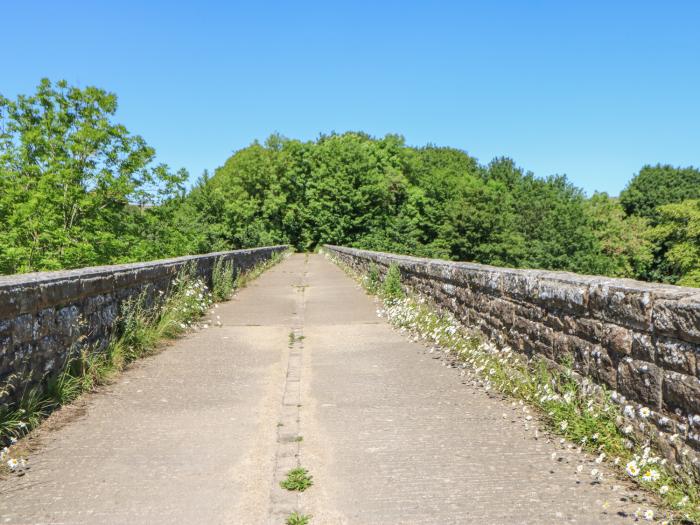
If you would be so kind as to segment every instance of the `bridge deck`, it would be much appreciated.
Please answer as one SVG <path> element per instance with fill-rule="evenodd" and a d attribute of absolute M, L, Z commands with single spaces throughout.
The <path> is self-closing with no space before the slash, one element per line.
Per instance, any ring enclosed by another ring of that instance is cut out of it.
<path fill-rule="evenodd" d="M 633 512 L 637 505 L 619 500 L 626 489 L 612 490 L 612 481 L 593 486 L 587 473 L 596 465 L 587 465 L 582 474 L 575 472 L 579 457 L 542 438 L 535 440 L 509 402 L 494 399 L 463 383 L 455 370 L 443 366 L 419 345 L 411 343 L 376 316 L 374 303 L 343 272 L 320 256 L 294 255 L 242 290 L 234 300 L 217 308 L 224 327 L 211 327 L 185 337 L 160 354 L 136 364 L 106 390 L 52 418 L 57 428 L 38 432 L 43 443 L 31 457 L 31 468 L 25 476 L 0 481 L 0 514 L 7 523 L 187 523 L 281 524 L 296 507 L 313 516 L 311 524 L 478 523 L 631 523 L 617 512 Z M 299 463 L 313 473 L 315 485 L 303 494 L 288 493 L 277 486 L 286 471 Z M 293 330 L 296 339 L 290 349 L 289 335 Z M 560 461 L 550 459 L 556 450 Z"/>

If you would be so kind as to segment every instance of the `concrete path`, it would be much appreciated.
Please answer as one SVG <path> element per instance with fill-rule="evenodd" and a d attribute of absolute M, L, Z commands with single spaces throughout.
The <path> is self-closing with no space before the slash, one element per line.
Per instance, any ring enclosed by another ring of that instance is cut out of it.
<path fill-rule="evenodd" d="M 375 315 L 376 306 L 353 281 L 321 256 L 294 255 L 259 278 L 212 314 L 221 316 L 223 327 L 211 327 L 185 337 L 160 354 L 136 364 L 103 392 L 89 397 L 86 404 L 57 413 L 58 429 L 38 431 L 41 446 L 30 458 L 31 468 L 26 475 L 0 481 L 0 521 L 11 523 L 88 523 L 283 524 L 288 513 L 298 509 L 313 516 L 311 524 L 459 524 L 630 523 L 632 519 L 618 514 L 638 509 L 624 488 L 613 491 L 613 483 L 592 484 L 587 473 L 595 465 L 587 465 L 582 474 L 575 472 L 580 458 L 524 428 L 521 409 L 463 384 L 458 373 L 403 337 Z M 316 484 L 302 495 L 285 491 L 278 484 L 288 469 L 300 464 L 310 470 Z"/>

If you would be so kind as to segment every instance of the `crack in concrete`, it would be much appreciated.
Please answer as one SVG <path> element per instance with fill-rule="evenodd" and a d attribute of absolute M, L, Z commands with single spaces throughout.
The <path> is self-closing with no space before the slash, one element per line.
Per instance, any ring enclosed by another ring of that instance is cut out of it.
<path fill-rule="evenodd" d="M 304 271 L 301 278 L 301 283 L 293 285 L 297 293 L 292 318 L 290 339 L 287 351 L 287 369 L 283 396 L 281 401 L 280 418 L 277 428 L 277 446 L 270 495 L 269 524 L 274 525 L 283 524 L 290 513 L 300 511 L 301 503 L 300 493 L 283 489 L 280 484 L 286 477 L 288 471 L 301 466 L 301 450 L 300 431 L 301 409 L 302 353 L 304 346 L 304 322 L 308 270 L 308 257 L 304 263 Z"/>

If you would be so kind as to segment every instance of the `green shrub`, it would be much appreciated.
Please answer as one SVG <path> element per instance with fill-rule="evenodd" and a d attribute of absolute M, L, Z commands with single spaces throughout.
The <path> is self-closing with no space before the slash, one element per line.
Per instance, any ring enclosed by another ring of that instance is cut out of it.
<path fill-rule="evenodd" d="M 389 300 L 396 300 L 404 298 L 405 294 L 401 284 L 401 274 L 397 264 L 391 264 L 386 274 L 382 287 L 382 293 L 383 297 Z"/>
<path fill-rule="evenodd" d="M 381 284 L 381 280 L 379 272 L 376 264 L 372 262 L 369 266 L 367 275 L 366 276 L 366 288 L 368 292 L 372 294 L 376 294 L 379 289 Z"/>

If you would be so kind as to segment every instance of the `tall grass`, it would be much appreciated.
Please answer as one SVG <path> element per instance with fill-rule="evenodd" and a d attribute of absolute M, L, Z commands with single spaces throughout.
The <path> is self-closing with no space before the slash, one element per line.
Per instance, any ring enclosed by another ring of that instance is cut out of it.
<path fill-rule="evenodd" d="M 225 301 L 229 300 L 236 286 L 237 275 L 234 274 L 233 262 L 231 261 L 226 262 L 222 256 L 221 258 L 217 259 L 214 265 L 212 275 L 212 292 L 216 301 Z"/>

